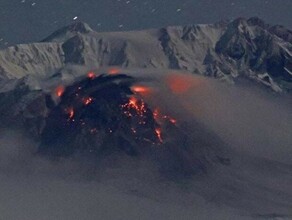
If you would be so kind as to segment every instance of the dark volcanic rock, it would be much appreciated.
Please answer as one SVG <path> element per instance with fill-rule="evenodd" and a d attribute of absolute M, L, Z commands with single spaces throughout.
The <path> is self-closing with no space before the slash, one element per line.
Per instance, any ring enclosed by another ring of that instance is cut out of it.
<path fill-rule="evenodd" d="M 159 140 L 155 131 L 159 126 L 153 117 L 153 113 L 142 100 L 134 96 L 129 87 L 134 79 L 127 76 L 121 75 L 111 77 L 103 75 L 95 78 L 88 78 L 69 86 L 61 96 L 60 102 L 51 110 L 46 120 L 46 125 L 41 135 L 41 145 L 39 150 L 41 153 L 58 156 L 67 156 L 76 153 L 94 153 L 99 154 L 105 150 L 118 148 L 129 154 L 138 154 L 139 150 L 145 143 L 152 144 L 158 144 Z"/>
<path fill-rule="evenodd" d="M 77 35 L 76 36 L 72 38 L 65 42 L 62 46 L 62 48 L 64 52 L 65 60 L 64 62 L 67 63 L 77 64 L 81 65 L 85 64 L 85 61 L 83 56 L 84 48 L 84 43 L 81 37 L 82 36 Z"/>

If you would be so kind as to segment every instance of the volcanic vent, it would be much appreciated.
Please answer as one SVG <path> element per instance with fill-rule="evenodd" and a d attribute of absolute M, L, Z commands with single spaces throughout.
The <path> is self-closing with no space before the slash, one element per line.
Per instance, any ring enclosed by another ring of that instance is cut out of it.
<path fill-rule="evenodd" d="M 40 153 L 47 154 L 51 156 L 68 156 L 77 153 L 84 153 L 97 154 L 112 149 L 121 150 L 131 155 L 140 154 L 143 148 L 155 146 L 162 144 L 162 136 L 161 119 L 158 123 L 158 113 L 151 110 L 143 100 L 136 92 L 136 87 L 131 87 L 135 82 L 134 78 L 123 74 L 117 75 L 96 75 L 91 71 L 86 79 L 82 79 L 66 88 L 62 86 L 58 86 L 55 91 L 56 95 L 59 99 L 50 112 L 46 120 L 46 125 L 41 135 L 41 144 L 39 148 Z M 168 126 L 173 125 L 175 121 L 169 117 L 163 116 L 163 123 L 167 122 Z"/>

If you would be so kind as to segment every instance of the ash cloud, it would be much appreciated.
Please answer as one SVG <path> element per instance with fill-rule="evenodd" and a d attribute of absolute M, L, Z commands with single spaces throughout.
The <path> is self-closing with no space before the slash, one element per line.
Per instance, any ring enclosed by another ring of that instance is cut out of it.
<path fill-rule="evenodd" d="M 291 144 L 292 140 L 291 130 L 292 128 L 292 118 L 291 111 L 292 107 L 291 94 L 279 94 L 248 80 L 243 78 L 238 80 L 235 85 L 230 83 L 187 73 L 171 71 L 164 71 L 164 74 L 155 73 L 149 74 L 158 81 L 153 82 L 153 95 L 144 97 L 154 106 L 159 105 L 169 114 L 173 114 L 180 121 L 185 121 L 196 120 L 202 123 L 209 129 L 218 135 L 230 146 L 235 149 L 257 156 L 292 164 L 291 156 L 292 152 Z"/>
<path fill-rule="evenodd" d="M 276 94 L 264 88 L 259 88 L 254 84 L 244 80 L 237 82 L 236 85 L 232 85 L 210 79 L 193 76 L 193 79 L 185 80 L 192 85 L 192 89 L 186 91 L 176 96 L 188 113 L 211 129 L 225 141 L 230 146 L 235 149 L 257 156 L 292 164 L 291 156 L 292 152 L 291 144 L 292 140 L 291 130 L 292 128 L 292 117 L 291 113 L 292 105 L 290 94 L 282 95 Z M 171 109 L 175 109 L 175 105 L 172 106 L 170 102 Z"/>

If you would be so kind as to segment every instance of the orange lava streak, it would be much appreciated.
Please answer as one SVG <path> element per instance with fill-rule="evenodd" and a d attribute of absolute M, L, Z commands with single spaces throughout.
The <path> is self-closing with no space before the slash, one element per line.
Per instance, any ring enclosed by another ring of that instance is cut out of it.
<path fill-rule="evenodd" d="M 138 101 L 135 97 L 131 97 L 129 101 L 129 103 L 130 107 L 134 108 L 139 115 L 142 116 L 146 111 L 145 107 L 145 103 L 142 101 Z"/>
<path fill-rule="evenodd" d="M 57 97 L 61 97 L 63 94 L 65 90 L 65 87 L 61 85 L 60 85 L 55 89 L 55 93 Z"/>
<path fill-rule="evenodd" d="M 133 116 L 131 112 L 131 110 L 133 110 L 141 117 L 143 117 L 145 114 L 147 110 L 147 109 L 144 102 L 141 100 L 139 100 L 135 97 L 130 97 L 128 103 L 122 105 L 123 111 L 124 109 L 124 115 L 125 113 L 128 117 L 132 117 Z M 143 121 L 139 122 L 142 124 L 145 124 L 145 122 Z"/>
<path fill-rule="evenodd" d="M 138 108 L 137 101 L 138 101 L 135 97 L 131 97 L 129 100 L 129 104 L 135 108 Z"/>
<path fill-rule="evenodd" d="M 93 98 L 89 97 L 85 98 L 83 100 L 84 105 L 88 105 L 93 102 Z"/>
<path fill-rule="evenodd" d="M 151 90 L 147 87 L 143 86 L 134 86 L 131 88 L 133 92 L 138 93 L 144 93 L 148 94 L 150 91 Z"/>
<path fill-rule="evenodd" d="M 156 128 L 155 130 L 157 137 L 161 143 L 163 142 L 162 137 L 162 133 L 160 128 Z"/>
<path fill-rule="evenodd" d="M 65 110 L 68 115 L 69 115 L 69 119 L 73 119 L 74 115 L 74 111 L 73 107 L 70 107 Z"/>

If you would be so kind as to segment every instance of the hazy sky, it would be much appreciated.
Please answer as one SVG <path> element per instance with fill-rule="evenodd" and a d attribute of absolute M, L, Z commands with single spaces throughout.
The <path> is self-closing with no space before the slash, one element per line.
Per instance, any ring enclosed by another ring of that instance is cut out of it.
<path fill-rule="evenodd" d="M 275 24 L 281 24 L 292 28 L 292 0 L 82 0 L 0 0 L 0 47 L 7 46 L 16 43 L 20 43 L 32 41 L 38 41 L 57 29 L 71 22 L 75 19 L 89 23 L 95 30 L 104 31 L 138 29 L 152 27 L 159 27 L 171 24 L 202 23 L 210 23 L 218 21 L 221 19 L 233 18 L 241 16 L 258 16 L 270 23 Z"/>

